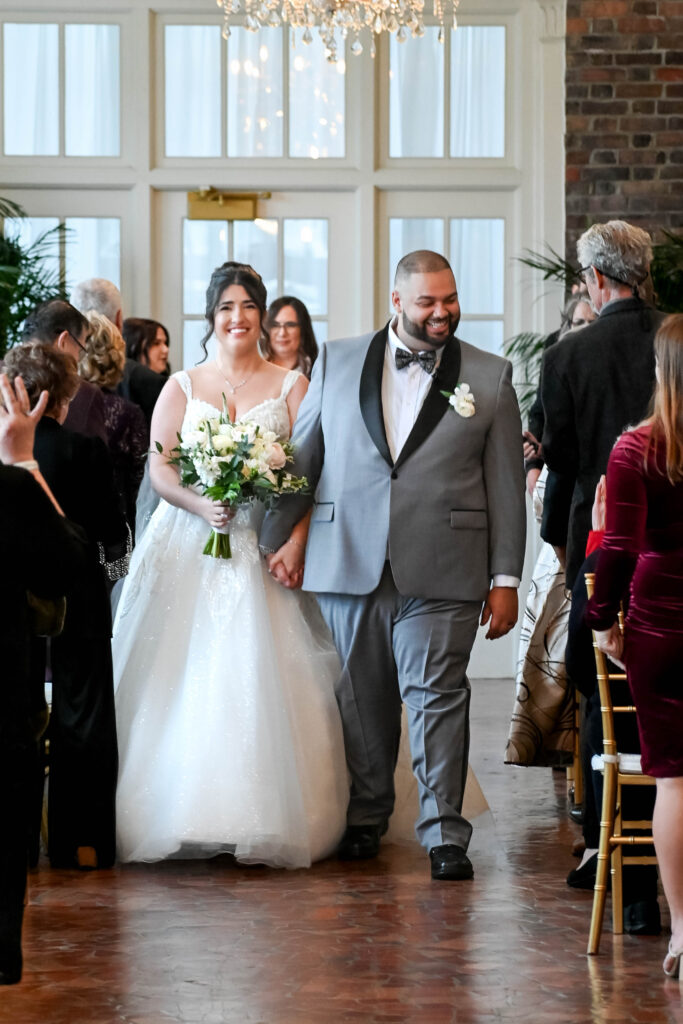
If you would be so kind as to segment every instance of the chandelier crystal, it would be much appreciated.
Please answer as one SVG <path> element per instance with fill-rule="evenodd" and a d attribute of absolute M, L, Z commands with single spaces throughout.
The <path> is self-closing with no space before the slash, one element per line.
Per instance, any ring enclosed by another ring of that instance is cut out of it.
<path fill-rule="evenodd" d="M 338 34 L 344 40 L 351 38 L 350 52 L 356 56 L 364 52 L 360 34 L 367 30 L 370 35 L 370 53 L 373 58 L 376 54 L 376 36 L 383 32 L 394 34 L 399 42 L 404 42 L 409 36 L 422 37 L 425 31 L 423 17 L 425 0 L 216 0 L 224 15 L 223 36 L 227 39 L 230 34 L 230 21 L 236 15 L 242 15 L 245 27 L 253 33 L 264 27 L 278 27 L 284 23 L 302 31 L 302 41 L 308 45 L 313 41 L 313 30 L 317 28 L 326 50 L 326 59 L 331 63 L 337 63 Z M 439 25 L 439 41 L 444 42 L 446 23 L 457 29 L 456 16 L 459 0 L 433 0 L 433 14 Z"/>

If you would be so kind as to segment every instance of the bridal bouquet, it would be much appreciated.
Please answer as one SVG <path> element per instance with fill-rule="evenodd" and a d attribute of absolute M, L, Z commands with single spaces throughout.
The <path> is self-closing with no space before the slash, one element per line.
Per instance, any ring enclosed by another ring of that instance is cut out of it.
<path fill-rule="evenodd" d="M 293 446 L 273 433 L 251 422 L 230 421 L 224 397 L 222 413 L 203 419 L 183 437 L 178 436 L 179 443 L 170 453 L 169 462 L 178 467 L 182 486 L 197 487 L 203 495 L 229 505 L 233 508 L 259 499 L 269 507 L 278 495 L 306 491 L 308 484 L 305 477 L 296 478 L 285 467 L 293 460 Z M 213 529 L 203 551 L 205 555 L 227 559 L 231 557 L 229 530 L 227 525 L 224 529 Z M 163 454 L 163 447 L 157 442 L 157 450 Z"/>

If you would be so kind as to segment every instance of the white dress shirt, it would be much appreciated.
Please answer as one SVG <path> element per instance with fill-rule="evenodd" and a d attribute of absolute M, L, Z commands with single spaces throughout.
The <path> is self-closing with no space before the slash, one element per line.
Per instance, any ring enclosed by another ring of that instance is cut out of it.
<path fill-rule="evenodd" d="M 382 380 L 381 394 L 384 423 L 388 446 L 394 463 L 409 435 L 421 410 L 432 383 L 432 375 L 426 372 L 419 363 L 412 363 L 400 370 L 396 367 L 395 354 L 397 348 L 410 352 L 398 337 L 394 329 L 394 320 L 389 325 Z M 511 576 L 495 575 L 492 582 L 492 586 L 519 587 L 520 579 Z M 436 368 L 441 358 L 441 349 L 436 352 Z"/>

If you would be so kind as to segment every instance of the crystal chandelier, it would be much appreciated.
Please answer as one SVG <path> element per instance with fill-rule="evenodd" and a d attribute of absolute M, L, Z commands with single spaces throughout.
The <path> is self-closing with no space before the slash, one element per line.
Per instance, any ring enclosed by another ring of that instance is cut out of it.
<path fill-rule="evenodd" d="M 370 52 L 372 57 L 376 56 L 376 38 L 382 31 L 395 34 L 399 42 L 404 42 L 409 36 L 420 37 L 425 33 L 423 17 L 425 0 L 215 0 L 224 13 L 223 37 L 227 39 L 230 34 L 230 19 L 237 14 L 244 14 L 244 26 L 253 33 L 264 27 L 277 27 L 286 22 L 294 29 L 301 29 L 303 42 L 310 45 L 313 38 L 312 30 L 317 28 L 326 50 L 326 58 L 331 64 L 337 61 L 338 33 L 344 41 L 351 37 L 350 51 L 355 55 L 362 53 L 361 31 L 368 30 L 370 34 Z M 433 0 L 433 13 L 440 27 L 438 41 L 444 42 L 446 22 L 450 22 L 454 30 L 457 26 L 456 14 L 459 0 Z"/>

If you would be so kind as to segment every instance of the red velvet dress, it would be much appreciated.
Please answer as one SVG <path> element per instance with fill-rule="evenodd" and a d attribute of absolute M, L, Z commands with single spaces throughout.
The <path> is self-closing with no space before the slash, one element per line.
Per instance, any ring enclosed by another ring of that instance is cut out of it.
<path fill-rule="evenodd" d="M 664 445 L 660 445 L 645 469 L 643 458 L 650 428 L 646 427 L 622 435 L 610 456 L 607 473 L 607 519 L 605 536 L 597 568 L 595 593 L 586 611 L 586 620 L 594 629 L 608 629 L 616 619 L 620 600 L 630 592 L 630 602 L 625 624 L 624 659 L 637 713 L 641 738 L 643 771 L 656 777 L 683 777 L 683 482 L 672 486 L 665 474 L 655 467 L 664 467 Z"/>

